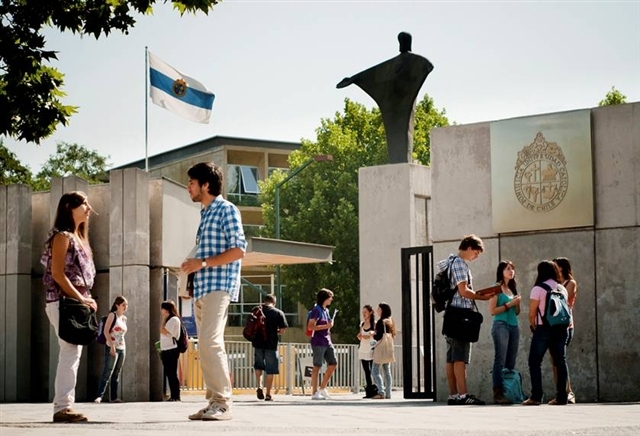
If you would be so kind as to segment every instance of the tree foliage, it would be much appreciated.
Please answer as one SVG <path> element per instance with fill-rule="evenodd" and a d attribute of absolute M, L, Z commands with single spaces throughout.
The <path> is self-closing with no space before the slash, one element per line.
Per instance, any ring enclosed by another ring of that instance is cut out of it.
<path fill-rule="evenodd" d="M 27 166 L 23 166 L 15 154 L 5 147 L 3 142 L 0 138 L 0 185 L 23 184 L 31 186 L 33 177 L 30 168 Z"/>
<path fill-rule="evenodd" d="M 153 5 L 160 0 L 49 0 L 45 1 L 3 0 L 0 4 L 0 108 L 0 133 L 22 140 L 38 143 L 53 133 L 60 124 L 67 125 L 72 114 L 76 112 L 76 107 L 63 104 L 62 99 L 66 94 L 62 91 L 64 76 L 58 70 L 45 64 L 57 59 L 57 52 L 46 48 L 46 42 L 41 30 L 46 26 L 82 35 L 90 35 L 98 39 L 101 35 L 108 36 L 111 31 L 120 31 L 126 34 L 136 23 L 134 14 L 151 14 Z M 221 0 L 172 0 L 173 7 L 181 14 L 201 12 L 208 13 Z"/>
<path fill-rule="evenodd" d="M 386 164 L 388 160 L 384 128 L 380 112 L 377 108 L 369 110 L 360 104 L 346 99 L 343 112 L 336 113 L 333 119 L 322 119 L 320 127 L 316 131 L 316 141 L 303 140 L 301 147 L 289 156 L 290 169 L 297 168 L 310 158 L 320 154 L 331 154 L 334 161 L 313 163 L 280 188 L 280 218 L 281 238 L 291 240 L 335 246 L 332 264 L 315 264 L 282 267 L 283 299 L 298 301 L 308 307 L 314 305 L 316 292 L 323 287 L 333 290 L 336 294 L 332 306 L 341 310 L 333 330 L 343 341 L 354 342 L 360 313 L 359 288 L 358 188 L 358 170 L 362 167 Z M 449 124 L 444 111 L 437 111 L 430 97 L 426 96 L 418 104 L 416 110 L 414 136 L 414 156 L 419 163 L 428 165 L 430 161 L 429 133 L 432 128 Z M 275 236 L 274 219 L 274 200 L 276 184 L 282 181 L 286 176 L 285 172 L 275 171 L 271 177 L 261 183 L 261 196 L 265 226 L 262 235 L 270 237 Z"/>
<path fill-rule="evenodd" d="M 605 98 L 598 103 L 598 106 L 602 107 L 603 106 L 615 105 L 627 103 L 626 102 L 627 97 L 614 87 L 612 87 L 610 91 L 606 94 Z"/>

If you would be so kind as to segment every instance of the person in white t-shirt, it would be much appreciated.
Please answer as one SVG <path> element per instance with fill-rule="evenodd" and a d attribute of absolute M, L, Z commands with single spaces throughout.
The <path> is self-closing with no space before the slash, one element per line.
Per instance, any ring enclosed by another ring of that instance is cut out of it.
<path fill-rule="evenodd" d="M 170 389 L 170 397 L 168 401 L 180 401 L 180 385 L 177 374 L 179 354 L 177 347 L 177 341 L 180 336 L 181 326 L 181 321 L 175 304 L 172 300 L 168 300 L 161 303 L 162 325 L 160 331 L 160 338 L 161 358 L 164 370 L 164 376 L 167 378 Z"/>

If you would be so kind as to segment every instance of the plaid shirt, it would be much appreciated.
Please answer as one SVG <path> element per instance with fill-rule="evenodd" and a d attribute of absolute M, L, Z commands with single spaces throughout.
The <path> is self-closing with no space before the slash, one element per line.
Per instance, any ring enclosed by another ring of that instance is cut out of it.
<path fill-rule="evenodd" d="M 212 202 L 209 206 L 201 210 L 201 219 L 196 239 L 196 258 L 203 259 L 215 256 L 234 248 L 239 248 L 245 252 L 247 245 L 244 234 L 240 213 L 236 206 L 219 195 Z M 241 261 L 237 260 L 224 265 L 204 268 L 196 272 L 194 278 L 194 300 L 199 299 L 214 291 L 224 291 L 230 294 L 231 301 L 236 302 L 239 297 Z"/>
<path fill-rule="evenodd" d="M 445 269 L 448 264 L 451 264 L 450 271 L 451 282 L 452 286 L 456 288 L 456 291 L 452 299 L 451 304 L 452 306 L 462 308 L 475 308 L 472 300 L 462 297 L 457 290 L 457 285 L 462 282 L 466 281 L 469 288 L 472 289 L 472 276 L 469 268 L 465 261 L 459 257 L 452 254 L 447 259 L 438 262 L 438 270 L 441 271 Z"/>

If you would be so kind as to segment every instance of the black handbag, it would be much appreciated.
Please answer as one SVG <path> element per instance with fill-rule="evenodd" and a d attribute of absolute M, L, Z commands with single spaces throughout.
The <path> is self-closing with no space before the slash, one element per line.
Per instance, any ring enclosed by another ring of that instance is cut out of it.
<path fill-rule="evenodd" d="M 450 338 L 472 343 L 478 341 L 482 322 L 483 322 L 483 316 L 477 309 L 474 302 L 475 309 L 465 308 L 460 308 L 448 305 L 445 311 L 442 334 Z"/>
<path fill-rule="evenodd" d="M 66 296 L 61 296 L 59 302 L 59 317 L 58 336 L 63 340 L 72 344 L 79 345 L 88 345 L 94 341 L 98 335 L 98 322 L 96 314 L 93 309 L 77 300 Z"/>

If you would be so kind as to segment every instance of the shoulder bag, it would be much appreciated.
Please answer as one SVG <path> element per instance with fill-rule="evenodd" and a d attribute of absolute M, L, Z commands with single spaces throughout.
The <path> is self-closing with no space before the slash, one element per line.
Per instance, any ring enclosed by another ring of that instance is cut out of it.
<path fill-rule="evenodd" d="M 395 362 L 394 346 L 394 342 L 392 334 L 387 332 L 387 327 L 384 323 L 385 328 L 385 332 L 382 337 L 380 341 L 378 341 L 373 351 L 373 362 L 376 364 L 380 364 L 391 363 Z"/>

